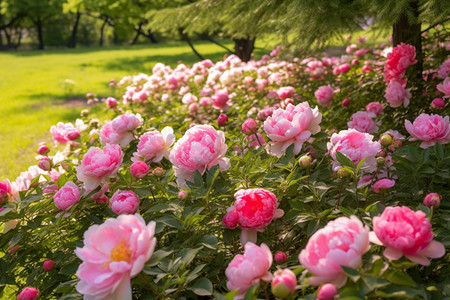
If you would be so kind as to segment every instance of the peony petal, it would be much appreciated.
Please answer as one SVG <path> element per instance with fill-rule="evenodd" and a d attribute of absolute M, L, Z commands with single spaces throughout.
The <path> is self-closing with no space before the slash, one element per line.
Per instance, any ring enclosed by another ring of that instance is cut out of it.
<path fill-rule="evenodd" d="M 429 260 L 426 256 L 417 254 L 415 255 L 405 255 L 407 258 L 413 262 L 426 266 L 430 265 L 430 261 Z"/>
<path fill-rule="evenodd" d="M 433 240 L 434 241 L 431 241 L 428 247 L 419 254 L 427 257 L 434 258 L 438 258 L 444 256 L 445 252 L 446 252 L 445 248 L 442 243 L 438 242 Z"/>
<path fill-rule="evenodd" d="M 403 252 L 397 249 L 391 247 L 387 247 L 384 251 L 383 254 L 386 258 L 394 260 L 400 259 L 402 257 L 403 253 Z"/>
<path fill-rule="evenodd" d="M 370 233 L 369 231 L 369 238 L 370 242 L 371 242 L 378 245 L 382 245 L 384 244 L 380 241 L 375 232 L 371 231 Z"/>

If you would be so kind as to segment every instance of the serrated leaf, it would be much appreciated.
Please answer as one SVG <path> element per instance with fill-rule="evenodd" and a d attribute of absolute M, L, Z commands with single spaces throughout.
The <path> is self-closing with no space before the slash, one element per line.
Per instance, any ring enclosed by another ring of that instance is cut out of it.
<path fill-rule="evenodd" d="M 202 278 L 195 282 L 195 284 L 191 287 L 188 289 L 192 291 L 197 295 L 202 296 L 208 296 L 212 295 L 213 286 L 211 282 L 211 281 L 206 278 Z"/>
<path fill-rule="evenodd" d="M 405 285 L 413 287 L 417 287 L 417 283 L 407 274 L 403 272 L 401 272 L 397 270 L 388 270 L 384 273 L 384 277 L 391 282 L 397 284 L 401 285 Z"/>

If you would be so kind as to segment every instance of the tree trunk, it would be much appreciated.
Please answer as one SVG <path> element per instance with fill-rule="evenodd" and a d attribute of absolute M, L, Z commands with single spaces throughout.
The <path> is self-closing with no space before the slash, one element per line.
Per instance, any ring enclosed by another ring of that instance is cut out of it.
<path fill-rule="evenodd" d="M 179 33 L 182 39 L 187 42 L 190 47 L 192 50 L 200 60 L 204 60 L 204 59 L 201 54 L 197 51 L 186 33 L 184 33 L 183 28 L 179 28 Z"/>
<path fill-rule="evenodd" d="M 76 47 L 77 39 L 77 35 L 78 27 L 81 15 L 80 11 L 78 9 L 77 11 L 74 26 L 73 26 L 71 35 L 67 44 L 67 47 L 70 48 L 74 48 Z"/>
<path fill-rule="evenodd" d="M 418 0 L 410 2 L 410 8 L 414 15 L 414 20 L 409 20 L 406 13 L 402 13 L 400 17 L 397 22 L 393 26 L 393 42 L 394 46 L 396 46 L 403 42 L 403 43 L 413 45 L 416 49 L 416 54 L 417 64 L 410 67 L 413 70 L 410 74 L 418 80 L 422 80 L 423 62 L 422 40 L 421 37 L 421 24 L 418 19 L 419 15 L 419 5 Z"/>
<path fill-rule="evenodd" d="M 140 23 L 138 28 L 136 28 L 138 29 L 134 28 L 136 32 L 136 34 L 131 43 L 131 45 L 135 45 L 137 43 L 138 39 L 141 34 L 142 23 Z"/>
<path fill-rule="evenodd" d="M 239 57 L 240 57 L 242 61 L 247 62 L 250 60 L 252 52 L 253 52 L 255 40 L 257 38 L 251 38 L 234 39 L 235 45 L 235 54 Z"/>
<path fill-rule="evenodd" d="M 151 43 L 157 44 L 158 42 L 154 36 L 150 28 L 148 31 L 147 29 L 147 34 L 145 36 L 150 39 Z"/>
<path fill-rule="evenodd" d="M 42 21 L 40 17 L 38 17 L 37 21 L 35 23 L 37 29 L 38 37 L 38 43 L 39 41 L 38 48 L 39 50 L 43 50 L 44 48 L 43 31 L 42 25 Z"/>
<path fill-rule="evenodd" d="M 205 35 L 203 38 L 211 42 L 224 49 L 228 52 L 230 53 L 234 53 L 233 51 L 224 45 L 213 39 L 211 36 Z"/>
<path fill-rule="evenodd" d="M 104 19 L 104 21 L 101 27 L 100 37 L 99 46 L 103 46 L 104 42 L 104 29 L 107 23 L 107 19 Z"/>

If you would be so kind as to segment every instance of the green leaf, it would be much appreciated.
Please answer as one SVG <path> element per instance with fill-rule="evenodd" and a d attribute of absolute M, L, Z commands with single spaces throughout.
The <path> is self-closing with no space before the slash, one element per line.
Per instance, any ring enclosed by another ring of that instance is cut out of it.
<path fill-rule="evenodd" d="M 344 154 L 338 151 L 336 153 L 336 158 L 339 163 L 343 166 L 345 166 L 351 168 L 353 170 L 355 166 L 355 165 L 351 159 L 349 158 Z"/>
<path fill-rule="evenodd" d="M 200 187 L 203 183 L 203 179 L 201 174 L 197 169 L 194 174 L 194 182 L 195 186 Z"/>
<path fill-rule="evenodd" d="M 58 177 L 57 184 L 59 188 L 60 188 L 65 185 L 65 184 L 67 181 L 67 177 L 65 173 L 62 174 Z"/>
<path fill-rule="evenodd" d="M 413 287 L 417 287 L 417 283 L 407 274 L 403 272 L 396 270 L 387 270 L 384 275 L 385 278 L 391 282 L 397 284 L 401 285 L 405 285 Z"/>
<path fill-rule="evenodd" d="M 444 151 L 442 146 L 441 144 L 437 142 L 434 147 L 435 151 L 436 152 L 438 157 L 440 158 L 438 159 L 443 159 L 444 155 Z"/>
<path fill-rule="evenodd" d="M 360 277 L 360 275 L 358 271 L 352 268 L 344 266 L 341 266 L 341 268 L 348 277 L 354 282 L 356 282 Z"/>
<path fill-rule="evenodd" d="M 244 300 L 256 300 L 257 298 L 256 293 L 258 286 L 258 284 L 256 284 L 252 286 L 246 291 L 244 298 Z"/>
<path fill-rule="evenodd" d="M 189 248 L 185 248 L 181 250 L 177 256 L 178 257 L 180 257 L 182 262 L 186 265 L 190 264 L 195 257 L 198 253 L 203 247 L 200 247 L 198 248 L 193 249 Z"/>
<path fill-rule="evenodd" d="M 147 264 L 151 266 L 154 265 L 161 260 L 166 257 L 173 253 L 173 250 L 169 251 L 166 251 L 162 249 L 158 249 L 160 250 L 155 251 L 152 255 L 148 263 Z"/>
<path fill-rule="evenodd" d="M 63 266 L 59 272 L 61 274 L 68 275 L 66 276 L 71 276 L 75 274 L 77 269 L 78 269 L 79 265 L 79 263 L 71 263 L 64 266 Z"/>
<path fill-rule="evenodd" d="M 356 174 L 358 174 L 361 168 L 365 161 L 366 161 L 367 157 L 363 158 L 357 165 L 356 170 Z"/>
<path fill-rule="evenodd" d="M 362 277 L 362 279 L 366 285 L 371 289 L 369 290 L 374 290 L 374 289 L 382 287 L 390 284 L 390 282 L 389 281 L 382 278 L 374 277 L 376 276 L 369 276 Z"/>
<path fill-rule="evenodd" d="M 213 286 L 211 282 L 211 281 L 206 278 L 202 278 L 195 282 L 195 283 L 189 290 L 193 291 L 196 295 L 203 296 L 208 296 L 212 295 Z"/>

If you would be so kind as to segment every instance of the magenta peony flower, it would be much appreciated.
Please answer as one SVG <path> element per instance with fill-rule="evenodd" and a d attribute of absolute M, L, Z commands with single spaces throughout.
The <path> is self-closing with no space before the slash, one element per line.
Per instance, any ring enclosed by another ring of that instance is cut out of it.
<path fill-rule="evenodd" d="M 385 73 L 384 80 L 389 83 L 393 79 L 401 79 L 405 74 L 407 68 L 411 65 L 415 64 L 418 61 L 414 59 L 416 54 L 414 46 L 409 45 L 402 43 L 393 49 L 392 52 L 388 55 L 388 59 L 384 67 Z"/>
<path fill-rule="evenodd" d="M 332 283 L 338 286 L 344 285 L 347 278 L 344 272 L 342 271 L 341 266 L 345 266 L 357 269 L 362 261 L 362 255 L 369 250 L 370 246 L 369 239 L 369 228 L 353 215 L 349 218 L 345 217 L 341 217 L 329 222 L 324 228 L 320 229 L 312 235 L 307 244 L 305 249 L 299 254 L 299 261 L 304 266 L 315 276 L 309 278 L 309 283 L 316 286 L 322 283 Z"/>
<path fill-rule="evenodd" d="M 324 107 L 329 107 L 331 104 L 334 92 L 332 88 L 329 86 L 322 86 L 317 89 L 314 94 L 319 104 L 320 105 Z"/>
<path fill-rule="evenodd" d="M 373 113 L 377 116 L 381 114 L 383 110 L 383 105 L 378 102 L 371 102 L 366 106 L 366 110 Z"/>
<path fill-rule="evenodd" d="M 429 114 L 420 114 L 414 121 L 412 125 L 409 120 L 405 120 L 405 127 L 408 132 L 412 135 L 411 141 L 419 140 L 423 141 L 420 146 L 422 148 L 427 148 L 434 145 L 437 142 L 441 144 L 447 144 L 450 140 L 450 130 L 449 117 L 447 116 L 443 118 L 442 116 L 435 114 L 427 115 Z"/>
<path fill-rule="evenodd" d="M 410 89 L 406 90 L 404 87 L 404 84 L 396 80 L 391 80 L 393 81 L 390 81 L 385 93 L 385 97 L 386 99 L 389 103 L 391 107 L 399 107 L 402 103 L 405 108 L 409 105 L 409 100 L 411 97 Z"/>
<path fill-rule="evenodd" d="M 227 284 L 227 288 L 232 291 L 234 290 L 238 290 L 237 294 L 234 299 L 243 299 L 245 293 L 252 285 L 257 284 L 262 280 L 267 282 L 272 279 L 272 275 L 269 271 L 272 264 L 272 255 L 267 245 L 263 243 L 260 247 L 250 242 L 245 245 L 244 255 L 239 254 L 235 256 L 229 264 L 225 272 L 226 276 L 228 280 Z"/>
<path fill-rule="evenodd" d="M 64 186 L 60 188 L 58 192 L 54 195 L 54 201 L 57 208 L 63 210 L 67 210 L 79 201 L 80 197 L 80 193 L 78 187 L 75 183 L 69 181 L 67 182 L 66 182 Z"/>
<path fill-rule="evenodd" d="M 379 193 L 380 191 L 380 189 L 387 189 L 392 188 L 395 184 L 395 180 L 392 180 L 384 178 L 384 179 L 379 180 L 376 182 L 371 186 L 373 190 L 375 193 Z"/>
<path fill-rule="evenodd" d="M 0 205 L 4 204 L 2 203 L 8 201 L 12 193 L 11 184 L 7 178 L 6 180 L 2 181 L 0 181 Z"/>
<path fill-rule="evenodd" d="M 173 165 L 178 186 L 182 188 L 187 188 L 185 181 L 188 180 L 192 181 L 196 169 L 202 174 L 207 170 L 218 164 L 223 172 L 230 167 L 229 159 L 224 157 L 227 150 L 223 131 L 216 131 L 211 125 L 196 125 L 186 131 L 185 135 L 175 143 L 169 157 Z"/>
<path fill-rule="evenodd" d="M 160 162 L 164 157 L 169 158 L 169 147 L 173 144 L 175 140 L 175 136 L 171 127 L 165 127 L 161 132 L 154 130 L 146 133 L 140 136 L 138 145 L 137 146 L 137 151 L 133 155 L 132 161 L 137 161 L 143 159 L 147 162 Z"/>
<path fill-rule="evenodd" d="M 442 98 L 449 98 L 450 96 L 450 77 L 446 77 L 443 83 L 437 85 L 437 89 L 441 92 L 445 94 L 444 95 Z"/>
<path fill-rule="evenodd" d="M 372 119 L 376 117 L 376 115 L 375 114 L 370 112 L 364 111 L 358 111 L 351 116 L 351 120 L 347 124 L 349 128 L 353 128 L 361 132 L 372 133 L 374 133 L 378 131 L 378 124 Z"/>
<path fill-rule="evenodd" d="M 338 293 L 338 289 L 335 285 L 328 283 L 326 283 L 320 287 L 318 291 L 317 300 L 334 300 L 335 297 Z"/>
<path fill-rule="evenodd" d="M 139 179 L 145 177 L 149 171 L 149 167 L 148 166 L 145 162 L 141 161 L 136 161 L 132 163 L 130 167 L 130 172 L 132 175 L 134 177 Z"/>
<path fill-rule="evenodd" d="M 84 247 L 75 249 L 75 253 L 83 262 L 79 267 L 76 274 L 80 281 L 76 288 L 79 293 L 83 294 L 87 298 L 95 300 L 106 299 L 115 299 L 132 300 L 132 294 L 130 279 L 135 276 L 143 269 L 145 262 L 149 260 L 156 246 L 155 229 L 155 222 L 151 221 L 147 226 L 144 220 L 139 214 L 134 215 L 122 215 L 115 218 L 109 218 L 103 224 L 91 226 L 84 234 Z"/>
<path fill-rule="evenodd" d="M 286 149 L 291 145 L 294 144 L 294 149 L 293 151 L 296 155 L 300 153 L 303 143 L 309 139 L 314 134 L 318 133 L 320 130 L 320 123 L 322 118 L 322 114 L 318 110 L 317 106 L 312 110 L 307 101 L 295 106 L 291 104 L 287 105 L 286 109 L 277 109 L 268 117 L 264 123 L 264 129 L 267 135 L 271 140 L 270 145 L 270 150 L 271 154 L 281 157 Z"/>
<path fill-rule="evenodd" d="M 122 191 L 118 189 L 110 199 L 110 206 L 113 212 L 117 214 L 134 214 L 138 210 L 139 206 L 139 198 L 133 191 L 129 190 Z"/>
<path fill-rule="evenodd" d="M 273 218 L 281 217 L 283 214 L 283 210 L 277 209 L 278 201 L 275 195 L 269 191 L 261 188 L 257 188 L 255 189 L 239 190 L 234 194 L 235 200 L 234 205 L 227 209 L 227 212 L 223 218 L 223 222 L 226 228 L 234 229 L 238 224 L 241 228 L 241 241 L 244 246 L 248 240 L 256 244 L 257 231 L 261 231 L 271 222 Z"/>
<path fill-rule="evenodd" d="M 371 232 L 370 237 L 371 242 L 380 245 L 387 246 L 383 253 L 386 258 L 396 260 L 400 258 L 404 255 L 410 260 L 416 263 L 427 266 L 430 263 L 428 258 L 435 258 L 442 257 L 445 253 L 445 248 L 441 243 L 433 240 L 433 234 L 431 231 L 431 225 L 424 212 L 420 211 L 415 212 L 408 207 L 404 206 L 400 207 L 386 207 L 381 216 L 373 218 L 373 222 L 374 232 Z"/>
<path fill-rule="evenodd" d="M 34 300 L 38 298 L 39 292 L 36 288 L 30 287 L 26 287 L 26 288 L 22 290 L 20 294 L 17 296 L 17 300 Z"/>
<path fill-rule="evenodd" d="M 94 189 L 103 182 L 107 181 L 110 177 L 115 176 L 123 160 L 123 154 L 120 146 L 113 144 L 104 147 L 103 150 L 97 147 L 91 147 L 83 157 L 80 166 L 76 167 L 77 175 L 78 180 L 79 180 L 85 184 L 86 188 L 90 189 Z"/>
<path fill-rule="evenodd" d="M 277 297 L 282 298 L 286 298 L 294 294 L 296 289 L 297 283 L 297 279 L 295 274 L 289 269 L 285 268 L 285 269 L 275 271 L 271 284 L 271 290 L 273 294 Z"/>
<path fill-rule="evenodd" d="M 329 143 L 327 143 L 328 152 L 334 160 L 333 165 L 333 170 L 336 171 L 342 167 L 336 160 L 336 152 L 338 151 L 349 157 L 356 165 L 363 159 L 367 157 L 362 167 L 369 172 L 376 170 L 376 156 L 381 147 L 380 143 L 377 141 L 373 142 L 373 136 L 367 133 L 362 133 L 354 129 L 350 129 L 348 130 L 343 130 L 338 133 L 334 133 L 331 138 Z"/>

